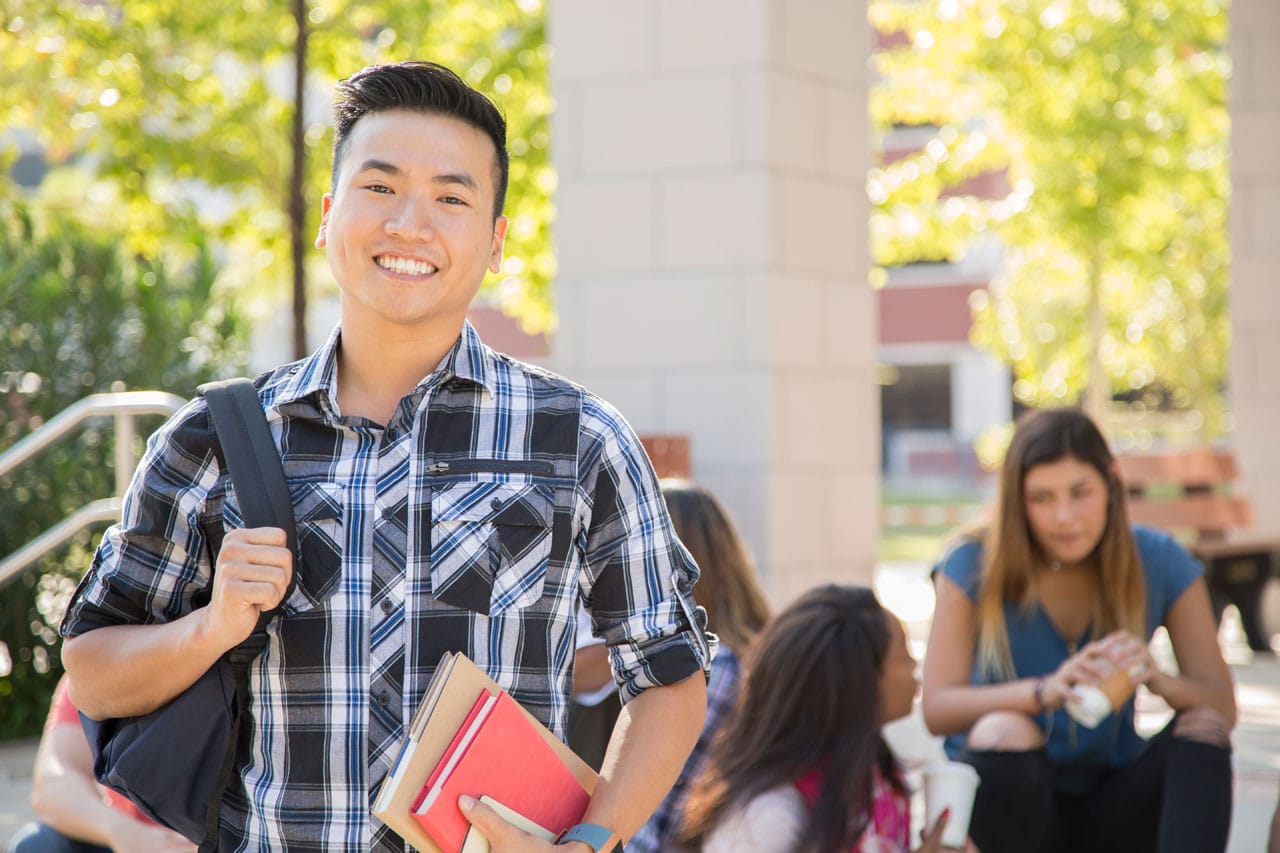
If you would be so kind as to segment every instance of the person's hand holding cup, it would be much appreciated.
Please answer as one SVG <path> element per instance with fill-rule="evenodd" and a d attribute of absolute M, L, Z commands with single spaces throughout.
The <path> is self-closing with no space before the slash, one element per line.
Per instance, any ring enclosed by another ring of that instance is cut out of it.
<path fill-rule="evenodd" d="M 926 831 L 934 826 L 945 811 L 948 819 L 941 835 L 941 845 L 947 848 L 968 849 L 967 840 L 971 812 L 979 779 L 977 771 L 971 765 L 954 761 L 939 761 L 927 765 L 923 772 L 925 800 L 925 823 Z"/>
<path fill-rule="evenodd" d="M 1073 686 L 1068 695 L 1065 705 L 1067 711 L 1077 722 L 1089 728 L 1095 728 L 1109 715 L 1123 708 L 1135 691 L 1137 681 L 1146 673 L 1146 662 L 1135 662 L 1121 656 L 1114 644 L 1121 640 L 1117 633 L 1103 641 L 1091 655 L 1094 668 L 1104 674 L 1096 684 L 1081 683 Z"/>

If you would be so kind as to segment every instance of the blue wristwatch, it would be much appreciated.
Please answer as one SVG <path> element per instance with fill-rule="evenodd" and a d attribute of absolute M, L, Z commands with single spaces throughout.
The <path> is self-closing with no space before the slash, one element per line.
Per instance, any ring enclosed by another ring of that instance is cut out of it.
<path fill-rule="evenodd" d="M 561 845 L 576 841 L 588 845 L 596 853 L 622 853 L 623 847 L 620 841 L 611 848 L 607 846 L 614 835 L 612 831 L 605 827 L 596 824 L 586 823 L 580 823 L 568 829 L 557 838 L 555 844 Z"/>

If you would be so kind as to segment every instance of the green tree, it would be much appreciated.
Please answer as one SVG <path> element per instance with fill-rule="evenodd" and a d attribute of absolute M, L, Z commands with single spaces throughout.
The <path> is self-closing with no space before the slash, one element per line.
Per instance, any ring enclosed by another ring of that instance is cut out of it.
<path fill-rule="evenodd" d="M 113 185 L 110 215 L 131 251 L 152 254 L 170 227 L 173 200 L 202 195 L 202 225 L 228 249 L 227 281 L 245 293 L 257 315 L 278 304 L 291 279 L 290 220 L 294 98 L 295 0 L 245 0 L 236 6 L 170 0 L 117 4 L 72 0 L 9 0 L 0 11 L 0 126 L 35 130 L 54 163 L 76 160 Z M 369 63 L 419 57 L 444 62 L 495 99 L 508 118 L 512 167 L 508 214 L 512 218 L 505 275 L 487 282 L 505 309 L 521 317 L 532 331 L 551 327 L 550 284 L 553 273 L 549 235 L 553 178 L 548 158 L 547 48 L 540 0 L 479 0 L 463 4 L 439 0 L 308 0 L 306 51 L 310 100 L 302 135 L 306 157 L 304 234 L 315 234 L 321 194 L 327 190 L 331 131 L 325 106 L 334 81 Z M 314 251 L 307 262 L 322 264 Z"/>
<path fill-rule="evenodd" d="M 901 44 L 878 57 L 884 83 L 873 96 L 875 118 L 883 125 L 937 123 L 937 135 L 919 154 L 872 172 L 868 186 L 874 204 L 873 250 L 879 264 L 957 257 L 973 234 L 991 229 L 1006 245 L 1004 268 L 975 306 L 974 341 L 1013 365 L 1016 398 L 1032 406 L 1080 400 L 1097 415 L 1114 395 L 1196 413 L 1209 436 L 1222 429 L 1222 390 L 1229 340 L 1226 294 L 1229 253 L 1227 230 L 1226 0 L 875 0 L 871 20 L 881 32 L 906 34 Z M 1011 193 L 995 201 L 941 194 L 962 179 L 995 168 L 1007 168 Z"/>
<path fill-rule="evenodd" d="M 77 400 L 123 381 L 129 388 L 166 389 L 186 398 L 199 382 L 244 370 L 238 312 L 215 287 L 218 268 L 205 238 L 193 224 L 173 233 L 153 256 L 140 256 L 124 250 L 114 233 L 81 224 L 66 215 L 38 215 L 25 205 L 0 202 L 0 427 L 0 451 L 7 448 Z M 94 539 L 86 530 L 69 547 L 47 557 L 0 590 L 0 739 L 38 733 L 60 667 L 56 627 L 75 584 L 89 563 Z M 0 479 L 0 554 L 9 554 L 87 502 L 114 494 L 114 434 L 111 419 L 94 420 Z"/>

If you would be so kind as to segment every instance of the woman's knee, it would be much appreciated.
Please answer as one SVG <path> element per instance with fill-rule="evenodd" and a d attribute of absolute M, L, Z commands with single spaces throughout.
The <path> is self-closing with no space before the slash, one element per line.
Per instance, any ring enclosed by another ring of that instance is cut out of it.
<path fill-rule="evenodd" d="M 1174 723 L 1173 736 L 1178 739 L 1203 743 L 1221 747 L 1230 747 L 1231 724 L 1222 713 L 1210 707 L 1200 706 L 1181 710 Z"/>
<path fill-rule="evenodd" d="M 1025 751 L 1038 749 L 1044 745 L 1044 737 L 1039 727 L 1030 716 L 1018 712 L 1006 711 L 997 711 L 986 714 L 976 722 L 967 735 L 967 745 L 970 750 L 981 751 Z"/>

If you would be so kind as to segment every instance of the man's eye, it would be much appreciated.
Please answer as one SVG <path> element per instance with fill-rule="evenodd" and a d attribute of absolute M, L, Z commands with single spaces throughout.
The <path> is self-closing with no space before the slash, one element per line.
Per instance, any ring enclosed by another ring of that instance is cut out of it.
<path fill-rule="evenodd" d="M 374 184 L 366 186 L 366 189 L 373 192 L 383 194 L 388 194 L 392 192 L 390 188 L 381 184 Z"/>
<path fill-rule="evenodd" d="M 446 196 L 441 198 L 441 201 L 447 204 L 454 205 L 466 205 L 465 201 L 455 196 Z"/>

